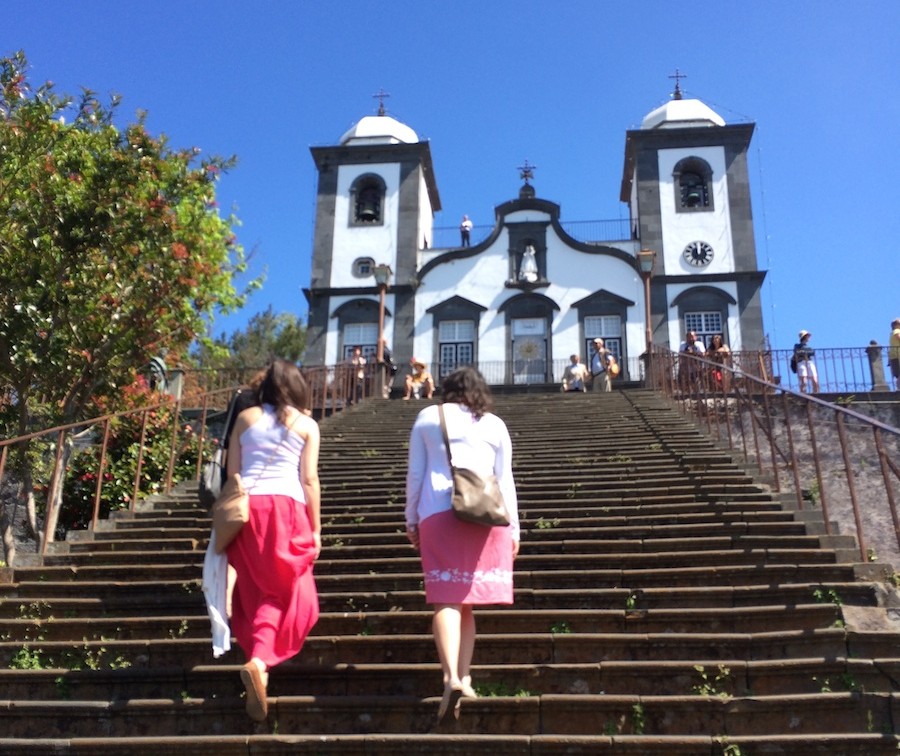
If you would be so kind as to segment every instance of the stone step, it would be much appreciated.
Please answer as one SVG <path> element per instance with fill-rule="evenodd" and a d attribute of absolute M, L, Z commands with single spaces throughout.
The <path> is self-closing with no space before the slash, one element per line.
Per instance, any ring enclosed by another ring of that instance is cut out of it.
<path fill-rule="evenodd" d="M 565 694 L 679 696 L 711 691 L 718 695 L 736 697 L 833 692 L 893 692 L 900 669 L 900 657 L 870 660 L 819 657 L 782 660 L 607 661 L 578 664 L 533 664 L 473 665 L 473 685 L 482 696 Z M 239 664 L 216 663 L 191 666 L 89 670 L 58 668 L 36 670 L 0 669 L 0 685 L 10 700 L 77 700 L 178 699 L 184 697 L 222 698 L 240 696 Z M 346 664 L 318 666 L 289 661 L 272 671 L 269 686 L 270 695 L 372 695 L 429 697 L 440 689 L 440 669 L 438 663 Z"/>
<path fill-rule="evenodd" d="M 703 756 L 730 753 L 752 754 L 761 753 L 789 756 L 821 756 L 826 753 L 847 756 L 896 756 L 900 739 L 894 735 L 848 733 L 728 737 L 724 736 L 590 735 L 526 735 L 388 734 L 379 733 L 354 735 L 268 735 L 99 738 L 30 739 L 0 738 L 0 752 L 28 756 L 58 756 L 63 753 L 78 756 L 142 756 L 159 753 L 188 753 L 194 756 L 257 756 L 291 753 L 314 753 L 318 756 L 398 756 L 456 756 L 463 754 L 474 756 L 616 756 Z M 726 752 L 722 749 L 732 746 L 743 750 Z"/>
<path fill-rule="evenodd" d="M 667 550 L 653 549 L 654 544 L 636 540 L 627 541 L 624 549 L 615 548 L 618 542 L 579 541 L 569 540 L 548 545 L 541 542 L 535 550 L 525 549 L 515 562 L 518 571 L 567 570 L 579 566 L 584 569 L 666 569 L 674 567 L 796 564 L 811 565 L 836 563 L 834 550 L 818 548 L 811 540 L 804 548 L 756 548 L 723 538 L 702 544 L 708 548 L 696 550 L 697 543 L 687 543 L 685 539 L 673 539 L 682 549 Z M 195 566 L 202 562 L 203 554 L 197 551 L 177 550 L 154 552 L 120 550 L 49 555 L 42 572 L 49 580 L 55 576 L 48 568 L 61 568 L 68 572 L 100 569 L 120 565 L 126 568 L 143 558 L 152 568 L 164 566 L 169 568 Z M 410 549 L 410 556 L 385 559 L 381 555 L 365 555 L 365 548 L 358 549 L 352 559 L 341 553 L 346 546 L 340 534 L 327 534 L 322 538 L 326 546 L 315 568 L 319 574 L 378 572 L 382 574 L 412 572 L 419 568 L 420 558 Z"/>
<path fill-rule="evenodd" d="M 811 603 L 805 605 L 702 609 L 619 609 L 591 610 L 562 608 L 535 610 L 525 613 L 507 610 L 486 610 L 478 613 L 477 623 L 480 634 L 513 633 L 663 633 L 746 633 L 831 627 L 842 615 L 834 604 Z M 95 613 L 87 616 L 55 616 L 49 607 L 42 607 L 44 616 L 28 616 L 28 607 L 21 605 L 20 616 L 0 618 L 0 637 L 9 642 L 73 641 L 110 639 L 123 640 L 182 638 L 209 638 L 210 626 L 206 612 L 133 616 L 101 616 Z M 313 635 L 382 635 L 418 633 L 429 628 L 432 614 L 427 611 L 387 611 L 368 610 L 355 612 L 323 612 L 313 631 Z"/>
<path fill-rule="evenodd" d="M 854 578 L 853 564 L 813 564 L 795 563 L 771 564 L 754 562 L 749 564 L 729 563 L 684 567 L 674 566 L 663 569 L 639 568 L 517 570 L 515 583 L 521 589 L 549 590 L 611 588 L 626 587 L 636 591 L 654 587 L 669 587 L 777 584 L 794 582 L 809 583 L 845 582 Z M 179 582 L 182 591 L 199 591 L 200 563 L 193 565 L 113 565 L 73 568 L 56 567 L 15 569 L 16 583 L 0 585 L 0 597 L 6 595 L 27 597 L 60 596 L 73 592 L 82 595 L 102 595 L 114 586 L 158 582 Z M 315 576 L 320 591 L 368 592 L 421 590 L 422 576 L 416 560 L 412 557 L 407 572 L 329 573 L 319 570 Z"/>
<path fill-rule="evenodd" d="M 842 605 L 875 606 L 878 600 L 876 587 L 869 583 L 847 582 L 734 586 L 700 586 L 634 588 L 534 589 L 517 587 L 514 592 L 516 609 L 559 611 L 573 609 L 595 610 L 599 607 L 634 610 L 683 608 L 688 609 L 748 608 L 772 606 L 775 599 L 785 606 L 803 606 L 813 601 L 834 607 L 834 596 Z M 206 607 L 197 581 L 189 584 L 149 581 L 130 583 L 29 584 L 0 586 L 0 617 L 8 618 L 66 616 L 117 616 L 127 612 L 137 616 L 169 615 L 177 608 L 184 614 L 203 615 Z M 420 610 L 425 605 L 422 589 L 389 592 L 367 591 L 350 592 L 337 585 L 337 590 L 330 592 L 319 589 L 320 606 L 323 612 L 396 611 Z"/>
<path fill-rule="evenodd" d="M 460 719 L 445 728 L 456 733 L 542 735 L 556 734 L 595 736 L 599 733 L 651 734 L 666 736 L 702 735 L 708 731 L 728 733 L 729 737 L 757 735 L 761 730 L 813 735 L 875 731 L 892 733 L 892 713 L 900 704 L 900 695 L 876 693 L 821 693 L 805 695 L 758 696 L 732 699 L 715 696 L 638 696 L 545 694 L 540 696 L 494 697 L 462 700 Z M 157 699 L 114 701 L 18 701 L 14 709 L 0 709 L 0 726 L 7 737 L 120 737 L 164 731 L 186 734 L 247 735 L 256 729 L 245 715 L 241 699 L 184 698 L 175 700 Z M 310 732 L 339 734 L 358 731 L 390 733 L 427 733 L 437 730 L 434 720 L 440 696 L 424 698 L 401 696 L 322 696 L 271 696 L 269 703 L 269 719 L 278 732 Z"/>
<path fill-rule="evenodd" d="M 896 652 L 896 635 L 888 631 L 854 631 L 836 627 L 763 633 L 550 633 L 500 633 L 479 637 L 477 659 L 495 664 L 585 663 L 606 660 L 653 660 L 734 659 L 757 660 L 787 657 L 840 657 L 848 654 L 861 658 L 891 658 Z M 114 668 L 126 663 L 139 667 L 189 666 L 212 655 L 208 639 L 179 638 L 130 640 L 83 640 L 75 646 L 70 642 L 40 641 L 29 643 L 0 641 L 0 667 L 46 666 Z M 435 652 L 431 633 L 400 635 L 310 636 L 300 659 L 321 665 L 361 663 L 425 663 L 433 661 Z"/>

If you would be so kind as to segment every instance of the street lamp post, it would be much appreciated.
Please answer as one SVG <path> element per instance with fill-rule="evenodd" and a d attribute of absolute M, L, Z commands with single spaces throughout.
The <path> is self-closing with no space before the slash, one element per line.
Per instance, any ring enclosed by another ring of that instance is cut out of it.
<path fill-rule="evenodd" d="M 385 375 L 384 352 L 384 332 L 385 302 L 386 292 L 390 283 L 392 270 L 388 264 L 382 263 L 374 267 L 373 272 L 379 293 L 379 308 L 378 331 L 376 353 L 376 385 L 375 396 L 380 398 L 384 397 Z"/>
<path fill-rule="evenodd" d="M 645 309 L 645 376 L 649 379 L 651 360 L 652 337 L 650 281 L 656 254 L 655 250 L 647 249 L 641 249 L 637 254 L 639 264 L 640 272 L 644 287 Z"/>

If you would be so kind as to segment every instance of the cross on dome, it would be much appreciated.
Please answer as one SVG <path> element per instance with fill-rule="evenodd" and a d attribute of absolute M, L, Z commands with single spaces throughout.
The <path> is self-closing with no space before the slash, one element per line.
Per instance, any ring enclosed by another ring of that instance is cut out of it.
<path fill-rule="evenodd" d="M 386 113 L 384 105 L 384 99 L 391 96 L 389 93 L 385 92 L 383 88 L 380 88 L 378 93 L 372 95 L 373 99 L 379 99 L 378 116 L 385 116 Z"/>
<path fill-rule="evenodd" d="M 530 179 L 533 179 L 534 175 L 534 170 L 536 170 L 538 166 L 530 165 L 528 160 L 526 159 L 523 165 L 517 168 L 520 172 L 520 178 L 523 179 L 526 185 L 528 184 Z"/>
<path fill-rule="evenodd" d="M 680 70 L 676 67 L 674 75 L 670 75 L 668 78 L 676 80 L 675 89 L 673 94 L 673 98 L 677 100 L 682 100 L 682 91 L 680 87 L 680 80 L 687 77 L 687 75 L 680 72 Z"/>

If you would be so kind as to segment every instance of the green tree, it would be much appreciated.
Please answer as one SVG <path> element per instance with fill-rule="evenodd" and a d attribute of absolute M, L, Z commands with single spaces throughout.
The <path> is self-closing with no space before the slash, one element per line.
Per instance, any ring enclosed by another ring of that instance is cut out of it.
<path fill-rule="evenodd" d="M 275 357 L 281 358 L 296 362 L 300 360 L 306 347 L 306 329 L 301 318 L 291 313 L 275 313 L 270 305 L 266 310 L 251 317 L 243 330 L 236 330 L 228 338 L 224 334 L 215 341 L 214 349 L 201 344 L 195 356 L 200 366 L 208 368 L 223 368 L 239 370 L 264 366 Z"/>
<path fill-rule="evenodd" d="M 246 293 L 235 290 L 232 276 L 245 270 L 245 258 L 232 230 L 237 220 L 220 215 L 215 200 L 215 182 L 235 161 L 201 157 L 197 149 L 170 149 L 166 137 L 149 135 L 142 114 L 122 128 L 116 124 L 119 97 L 104 105 L 87 89 L 77 98 L 57 95 L 49 82 L 33 89 L 28 80 L 26 58 L 22 52 L 0 60 L 0 383 L 8 399 L 7 433 L 22 433 L 36 426 L 69 422 L 89 416 L 96 397 L 113 398 L 159 350 L 182 355 L 196 338 L 204 339 L 213 314 L 239 309 Z M 53 537 L 52 506 L 48 506 L 47 537 Z M 54 502 L 61 486 L 52 484 L 48 502 Z"/>

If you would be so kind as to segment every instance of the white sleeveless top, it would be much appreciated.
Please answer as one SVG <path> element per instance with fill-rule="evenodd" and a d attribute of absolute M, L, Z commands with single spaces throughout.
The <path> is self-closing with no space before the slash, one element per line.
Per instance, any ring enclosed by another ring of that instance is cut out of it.
<path fill-rule="evenodd" d="M 240 435 L 241 453 L 241 475 L 244 488 L 252 495 L 287 495 L 300 502 L 305 502 L 299 474 L 300 457 L 305 444 L 304 440 L 296 433 L 279 423 L 273 405 L 263 404 L 261 417 Z"/>

